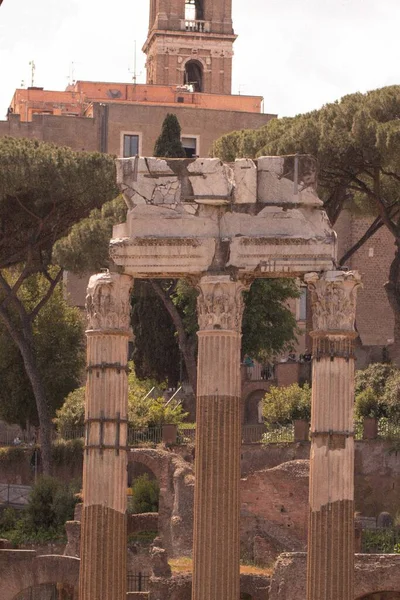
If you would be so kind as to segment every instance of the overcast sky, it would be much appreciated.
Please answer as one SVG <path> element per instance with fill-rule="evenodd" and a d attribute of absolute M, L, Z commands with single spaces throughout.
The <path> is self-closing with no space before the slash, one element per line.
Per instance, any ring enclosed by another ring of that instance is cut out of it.
<path fill-rule="evenodd" d="M 235 44 L 233 93 L 264 95 L 265 112 L 288 116 L 317 108 L 346 94 L 400 83 L 400 45 L 399 40 L 400 0 L 233 0 L 234 28 L 239 37 Z M 24 81 L 27 86 L 31 81 L 29 62 L 33 60 L 36 65 L 34 84 L 49 89 L 63 90 L 71 77 L 86 80 L 129 82 L 133 76 L 135 39 L 137 47 L 137 73 L 139 82 L 145 82 L 144 59 L 141 48 L 147 34 L 148 14 L 148 0 L 4 0 L 0 10 L 0 119 L 3 119 L 15 89 Z"/>

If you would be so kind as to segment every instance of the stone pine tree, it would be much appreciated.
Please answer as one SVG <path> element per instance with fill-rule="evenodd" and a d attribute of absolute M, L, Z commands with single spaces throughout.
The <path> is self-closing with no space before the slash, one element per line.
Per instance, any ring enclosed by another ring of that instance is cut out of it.
<path fill-rule="evenodd" d="M 96 153 L 75 152 L 71 150 L 32 140 L 5 137 L 0 139 L 0 318 L 9 336 L 18 349 L 35 399 L 40 428 L 43 471 L 48 474 L 51 469 L 51 413 L 48 406 L 45 382 L 38 367 L 38 361 L 34 330 L 38 318 L 62 279 L 63 269 L 52 264 L 52 253 L 55 242 L 66 235 L 74 223 L 89 215 L 90 211 L 116 196 L 115 165 L 112 157 Z M 26 302 L 22 294 L 23 287 L 33 276 L 41 275 L 44 285 L 41 293 L 33 301 Z"/>
<path fill-rule="evenodd" d="M 319 194 L 333 225 L 345 204 L 366 215 L 371 215 L 371 224 L 355 244 L 338 262 L 343 266 L 356 251 L 382 227 L 386 227 L 393 238 L 395 254 L 389 272 L 385 290 L 395 318 L 395 343 L 391 348 L 391 359 L 400 360 L 400 86 L 396 85 L 371 91 L 365 94 L 357 93 L 349 95 L 334 103 L 325 105 L 321 109 L 291 118 L 275 119 L 259 130 L 238 131 L 224 136 L 214 143 L 212 154 L 228 162 L 242 156 L 253 157 L 265 155 L 281 155 L 298 153 L 310 153 L 318 159 L 319 169 Z"/>
<path fill-rule="evenodd" d="M 179 158 L 185 158 L 186 154 L 181 141 L 181 128 L 176 115 L 170 113 L 165 117 L 160 135 L 156 141 L 154 149 L 154 157 Z"/>

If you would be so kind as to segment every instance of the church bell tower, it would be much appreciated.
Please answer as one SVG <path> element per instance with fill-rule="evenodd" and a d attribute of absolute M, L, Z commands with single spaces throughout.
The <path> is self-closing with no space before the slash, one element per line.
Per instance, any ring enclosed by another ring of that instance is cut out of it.
<path fill-rule="evenodd" d="M 147 56 L 147 84 L 180 86 L 187 85 L 192 91 L 221 94 L 231 94 L 233 45 L 236 38 L 232 23 L 232 0 L 150 0 L 150 11 L 149 32 L 143 50 Z"/>

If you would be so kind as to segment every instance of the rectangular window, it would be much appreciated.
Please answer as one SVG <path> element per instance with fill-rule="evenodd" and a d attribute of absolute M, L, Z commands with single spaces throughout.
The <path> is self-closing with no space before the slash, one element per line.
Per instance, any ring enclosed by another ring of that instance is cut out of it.
<path fill-rule="evenodd" d="M 197 156 L 197 138 L 195 137 L 182 137 L 181 139 L 183 147 L 185 151 L 186 155 L 187 158 L 191 158 L 195 156 Z"/>
<path fill-rule="evenodd" d="M 133 134 L 124 134 L 123 141 L 123 158 L 127 158 L 135 156 L 139 154 L 139 135 Z"/>

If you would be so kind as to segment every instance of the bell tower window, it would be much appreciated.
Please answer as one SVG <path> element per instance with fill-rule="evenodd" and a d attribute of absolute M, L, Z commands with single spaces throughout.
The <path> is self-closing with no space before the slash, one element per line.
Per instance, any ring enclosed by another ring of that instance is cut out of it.
<path fill-rule="evenodd" d="M 184 84 L 192 86 L 194 92 L 203 92 L 203 66 L 199 61 L 191 60 L 186 63 L 185 67 L 184 80 Z"/>
<path fill-rule="evenodd" d="M 203 0 L 185 0 L 185 19 L 189 21 L 204 20 Z"/>

